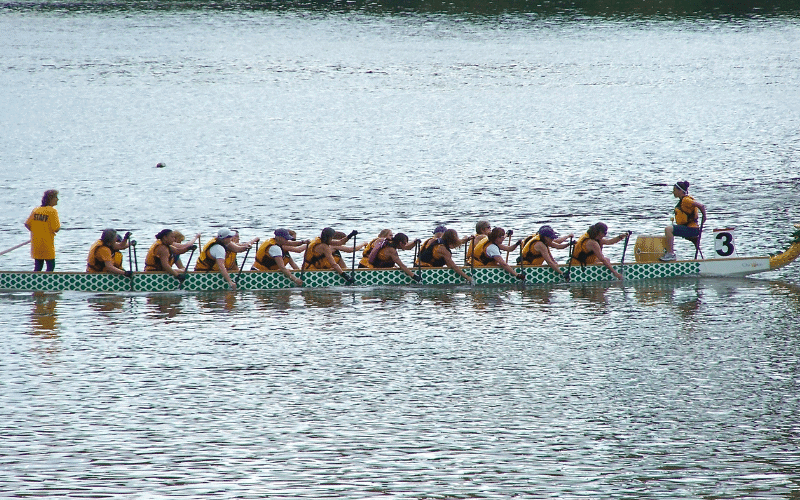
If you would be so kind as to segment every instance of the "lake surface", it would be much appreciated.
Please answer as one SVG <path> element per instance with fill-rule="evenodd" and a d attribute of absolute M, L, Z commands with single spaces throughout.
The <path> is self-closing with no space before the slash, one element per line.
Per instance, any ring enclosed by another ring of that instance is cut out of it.
<path fill-rule="evenodd" d="M 468 235 L 480 218 L 527 235 L 545 223 L 578 236 L 600 219 L 615 233 L 660 234 L 672 215 L 672 183 L 689 179 L 692 193 L 709 208 L 709 227 L 735 227 L 740 255 L 763 255 L 783 249 L 800 214 L 800 21 L 791 17 L 674 18 L 508 15 L 378 14 L 308 10 L 173 10 L 26 8 L 0 6 L 0 251 L 29 238 L 22 224 L 46 189 L 60 189 L 57 270 L 83 270 L 88 249 L 105 226 L 132 231 L 142 251 L 163 226 L 210 237 L 222 225 L 239 229 L 246 240 L 287 226 L 313 238 L 325 225 L 371 237 L 385 227 L 424 239 L 439 222 Z M 0 293 L 0 496 L 284 498 L 793 498 L 800 494 L 800 327 L 800 265 L 746 279 L 682 279 L 663 282 L 539 287 L 418 287 L 158 294 Z M 26 248 L 3 255 L 3 269 L 32 269 Z M 693 253 L 690 243 L 678 242 L 678 257 Z M 614 245 L 606 253 L 618 261 L 623 245 Z"/>

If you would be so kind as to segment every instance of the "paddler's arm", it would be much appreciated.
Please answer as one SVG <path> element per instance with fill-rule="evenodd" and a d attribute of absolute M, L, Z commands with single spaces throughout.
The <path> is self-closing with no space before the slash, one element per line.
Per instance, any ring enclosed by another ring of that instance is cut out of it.
<path fill-rule="evenodd" d="M 280 270 L 284 275 L 298 286 L 302 286 L 302 281 L 291 273 L 286 267 L 283 261 L 283 257 L 274 257 L 273 259 Z M 290 262 L 294 263 L 290 258 Z M 296 265 L 294 267 L 296 270 Z"/>
<path fill-rule="evenodd" d="M 418 238 L 413 241 L 410 241 L 405 245 L 401 247 L 404 250 L 410 250 L 414 248 L 419 243 L 422 241 Z"/>
<path fill-rule="evenodd" d="M 591 240 L 586 243 L 587 250 L 592 250 L 597 259 L 601 261 L 606 268 L 619 280 L 623 279 L 622 275 L 614 269 L 610 262 L 608 258 L 604 256 L 601 249 L 599 244 L 595 240 Z"/>
<path fill-rule="evenodd" d="M 323 244 L 318 244 L 316 247 L 321 249 L 325 257 L 331 266 L 339 275 L 343 275 L 344 272 L 337 262 L 332 253 L 331 246 Z"/>
<path fill-rule="evenodd" d="M 114 274 L 128 276 L 128 272 L 124 271 L 123 269 L 117 268 L 114 264 L 113 260 L 108 260 L 104 261 L 105 272 L 109 272 Z"/>
<path fill-rule="evenodd" d="M 185 253 L 192 248 L 193 244 L 201 237 L 201 233 L 197 233 L 189 242 L 185 243 L 174 243 L 170 245 L 173 251 L 176 255 Z"/>
<path fill-rule="evenodd" d="M 463 277 L 466 281 L 472 285 L 474 284 L 473 279 L 465 273 L 453 262 L 452 258 L 449 254 L 444 256 L 444 259 L 447 266 L 456 272 Z"/>
<path fill-rule="evenodd" d="M 233 242 L 229 243 L 230 248 L 237 253 L 242 252 L 250 248 L 260 240 L 256 237 L 249 242 L 242 244 L 238 244 Z"/>
<path fill-rule="evenodd" d="M 553 248 L 564 249 L 569 247 L 569 243 L 564 243 L 568 240 L 572 239 L 575 234 L 571 233 L 560 237 L 553 240 L 550 246 Z"/>
<path fill-rule="evenodd" d="M 225 259 L 221 258 L 217 258 L 216 260 L 219 270 L 223 277 L 228 283 L 231 289 L 232 290 L 236 290 L 236 286 L 231 278 L 227 269 L 225 266 Z"/>
<path fill-rule="evenodd" d="M 537 241 L 534 245 L 534 247 L 543 257 L 548 266 L 552 268 L 556 273 L 562 276 L 565 274 L 560 268 L 553 258 L 549 250 L 545 244 L 541 241 Z"/>
<path fill-rule="evenodd" d="M 522 278 L 522 275 L 513 270 L 504 260 L 501 255 L 497 255 L 493 257 L 493 259 L 497 265 L 504 269 L 508 273 L 516 278 Z"/>
<path fill-rule="evenodd" d="M 389 254 L 395 264 L 407 275 L 411 278 L 416 280 L 415 274 L 411 271 L 408 268 L 402 261 L 399 257 L 397 252 L 394 248 L 389 247 Z"/>
<path fill-rule="evenodd" d="M 175 269 L 172 266 L 169 262 L 169 252 L 168 248 L 162 245 L 163 246 L 159 246 L 157 252 L 158 252 L 157 257 L 159 258 L 163 270 L 173 275 L 174 276 L 178 276 L 179 272 Z"/>

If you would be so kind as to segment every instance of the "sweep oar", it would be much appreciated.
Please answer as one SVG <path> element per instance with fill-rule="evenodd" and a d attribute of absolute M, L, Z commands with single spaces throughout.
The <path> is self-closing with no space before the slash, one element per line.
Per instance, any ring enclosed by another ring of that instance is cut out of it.
<path fill-rule="evenodd" d="M 22 243 L 14 246 L 0 252 L 0 256 L 10 252 L 19 248 L 26 245 L 32 241 L 30 239 Z"/>

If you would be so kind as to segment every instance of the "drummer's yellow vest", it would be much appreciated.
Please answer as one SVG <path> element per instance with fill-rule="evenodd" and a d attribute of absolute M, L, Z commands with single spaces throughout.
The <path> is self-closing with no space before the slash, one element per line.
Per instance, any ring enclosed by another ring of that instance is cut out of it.
<path fill-rule="evenodd" d="M 693 204 L 693 197 L 686 195 L 681 197 L 674 210 L 675 214 L 675 224 L 691 227 L 698 227 L 697 223 L 699 215 L 699 211 Z"/>
<path fill-rule="evenodd" d="M 144 271 L 164 271 L 161 261 L 156 255 L 159 246 L 165 246 L 161 240 L 157 240 L 150 248 L 145 259 L 145 264 Z M 175 262 L 175 256 L 167 246 L 169 253 L 169 257 L 168 260 L 171 267 Z"/>
<path fill-rule="evenodd" d="M 219 244 L 216 238 L 213 238 L 204 246 L 196 262 L 194 271 L 219 271 L 219 267 L 215 259 L 213 259 L 208 255 L 208 251 L 214 244 Z M 224 264 L 227 270 L 232 270 L 236 268 L 236 253 L 229 250 L 223 246 L 226 252 Z"/>
<path fill-rule="evenodd" d="M 524 264 L 529 265 L 541 265 L 544 261 L 544 256 L 535 249 L 535 243 L 542 241 L 541 237 L 538 233 L 528 237 L 523 242 L 523 247 L 521 253 Z"/>
<path fill-rule="evenodd" d="M 269 254 L 269 250 L 274 246 L 277 245 L 277 241 L 273 237 L 260 246 L 256 255 L 256 259 L 253 268 L 261 271 L 278 270 L 279 268 L 274 258 Z M 282 250 L 283 258 L 285 259 L 289 257 L 288 251 Z"/>

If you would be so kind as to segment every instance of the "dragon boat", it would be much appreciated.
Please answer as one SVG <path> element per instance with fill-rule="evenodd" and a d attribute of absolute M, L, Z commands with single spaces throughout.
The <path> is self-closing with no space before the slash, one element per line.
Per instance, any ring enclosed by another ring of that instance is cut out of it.
<path fill-rule="evenodd" d="M 25 291 L 158 292 L 181 290 L 190 291 L 216 291 L 230 288 L 218 272 L 187 272 L 183 284 L 170 274 L 160 272 L 134 273 L 131 278 L 107 273 L 0 271 L 0 291 L 8 292 Z M 747 257 L 727 257 L 660 262 L 658 258 L 663 252 L 663 238 L 654 236 L 639 236 L 634 250 L 635 262 L 619 263 L 612 265 L 629 281 L 655 280 L 694 276 L 744 276 L 778 269 L 796 260 L 800 253 L 800 224 L 786 250 L 771 256 Z M 398 269 L 357 269 L 352 272 L 356 286 L 380 286 L 461 285 L 465 284 L 461 277 L 449 268 L 415 268 L 422 278 L 419 284 Z M 232 275 L 237 280 L 239 290 L 262 290 L 292 288 L 297 286 L 279 271 L 243 271 Z M 498 267 L 465 267 L 464 272 L 472 276 L 476 285 L 508 285 L 522 283 Z M 570 283 L 583 283 L 616 281 L 611 272 L 602 265 L 572 266 L 562 265 L 562 270 L 569 269 Z M 345 280 L 333 271 L 325 270 L 295 272 L 302 278 L 304 288 L 316 288 L 346 286 Z M 517 265 L 516 270 L 526 275 L 525 285 L 564 283 L 564 279 L 547 266 L 523 267 Z M 732 251 L 729 240 L 722 239 Z"/>

